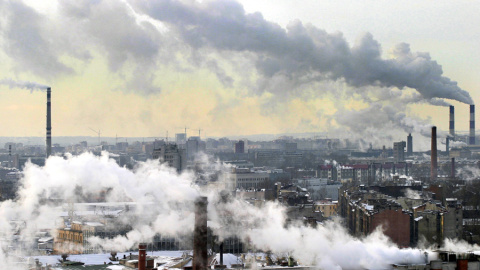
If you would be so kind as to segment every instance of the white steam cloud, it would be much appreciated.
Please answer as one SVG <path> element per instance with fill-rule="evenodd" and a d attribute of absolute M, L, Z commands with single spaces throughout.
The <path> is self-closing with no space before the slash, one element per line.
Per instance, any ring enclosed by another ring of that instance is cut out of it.
<path fill-rule="evenodd" d="M 207 195 L 209 199 L 208 212 L 210 228 L 221 238 L 235 235 L 256 249 L 271 252 L 275 254 L 288 253 L 304 265 L 314 265 L 326 269 L 337 269 L 384 268 L 393 263 L 424 263 L 424 253 L 418 249 L 402 249 L 393 244 L 379 229 L 363 239 L 354 238 L 336 221 L 331 221 L 314 228 L 298 223 L 286 224 L 286 208 L 274 202 L 267 202 L 263 207 L 257 207 L 214 190 L 206 191 L 195 185 L 194 175 L 189 173 L 177 174 L 175 170 L 160 164 L 156 161 L 149 161 L 141 164 L 133 171 L 120 167 L 105 153 L 99 157 L 86 153 L 79 156 L 51 157 L 47 160 L 45 167 L 26 164 L 17 201 L 5 201 L 0 203 L 0 235 L 2 239 L 0 251 L 0 263 L 14 267 L 15 256 L 26 256 L 31 250 L 26 243 L 33 243 L 35 233 L 40 230 L 54 230 L 64 223 L 58 221 L 59 210 L 58 202 L 70 203 L 83 201 L 90 196 L 106 190 L 105 196 L 106 202 L 133 202 L 137 205 L 118 219 L 118 226 L 131 226 L 125 236 L 118 236 L 112 239 L 90 238 L 90 243 L 101 247 L 107 252 L 111 250 L 125 251 L 136 246 L 139 242 L 150 241 L 155 234 L 173 236 L 187 234 L 194 229 L 193 203 L 198 196 Z M 24 243 L 22 249 L 19 243 Z"/>

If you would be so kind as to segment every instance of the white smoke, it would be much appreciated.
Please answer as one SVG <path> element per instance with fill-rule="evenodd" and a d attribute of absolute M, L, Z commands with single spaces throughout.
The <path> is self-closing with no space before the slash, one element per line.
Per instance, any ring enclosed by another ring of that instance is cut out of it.
<path fill-rule="evenodd" d="M 421 197 L 418 191 L 415 191 L 409 188 L 408 188 L 404 190 L 404 196 L 410 199 L 421 199 Z"/>
<path fill-rule="evenodd" d="M 480 168 L 479 168 L 476 166 L 463 166 L 465 167 L 457 168 L 456 169 L 456 174 L 460 180 L 461 179 L 468 181 L 476 180 L 480 180 Z"/>
<path fill-rule="evenodd" d="M 23 81 L 17 81 L 10 79 L 2 79 L 4 80 L 0 80 L 0 84 L 3 85 L 7 85 L 10 89 L 14 88 L 18 88 L 27 89 L 31 91 L 31 92 L 35 90 L 45 90 L 50 87 L 49 86 L 43 85 L 35 82 Z"/>
<path fill-rule="evenodd" d="M 289 253 L 304 265 L 313 265 L 326 269 L 384 268 L 393 263 L 420 263 L 424 261 L 424 253 L 418 249 L 402 249 L 393 244 L 379 229 L 366 237 L 360 239 L 350 236 L 338 221 L 330 221 L 315 228 L 309 227 L 299 223 L 286 224 L 286 208 L 275 202 L 267 202 L 261 207 L 254 206 L 214 189 L 204 190 L 194 184 L 195 178 L 192 173 L 177 174 L 175 170 L 155 161 L 142 163 L 132 171 L 118 166 L 106 153 L 99 157 L 86 153 L 79 156 L 50 157 L 43 168 L 29 163 L 25 167 L 18 200 L 0 202 L 0 235 L 2 239 L 0 253 L 0 264 L 7 265 L 15 261 L 11 248 L 20 243 L 33 243 L 35 233 L 39 230 L 54 230 L 63 224 L 57 222 L 60 209 L 55 202 L 80 202 L 89 194 L 107 190 L 105 198 L 107 202 L 135 202 L 137 207 L 118 219 L 119 225 L 128 225 L 132 227 L 125 236 L 118 236 L 113 239 L 90 238 L 89 242 L 106 250 L 125 251 L 135 247 L 139 242 L 150 241 L 155 234 L 159 234 L 173 236 L 187 234 L 194 229 L 193 203 L 198 196 L 207 194 L 209 201 L 208 208 L 209 226 L 220 239 L 231 236 L 237 236 L 255 249 L 277 253 Z M 35 249 L 26 247 L 22 250 L 17 248 L 18 255 L 25 256 Z M 17 240 L 10 239 L 16 233 Z"/>

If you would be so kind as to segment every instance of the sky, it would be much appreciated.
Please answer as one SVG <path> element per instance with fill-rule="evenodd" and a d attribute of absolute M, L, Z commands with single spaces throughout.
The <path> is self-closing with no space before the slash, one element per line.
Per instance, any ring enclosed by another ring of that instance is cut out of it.
<path fill-rule="evenodd" d="M 52 86 L 52 136 L 97 136 L 91 129 L 100 130 L 102 136 L 135 137 L 163 137 L 181 132 L 188 126 L 187 134 L 212 137 L 258 134 L 317 133 L 370 140 L 378 144 L 406 138 L 407 133 L 428 136 L 430 126 L 435 125 L 445 132 L 448 128 L 448 105 L 456 105 L 456 127 L 459 132 L 468 130 L 468 104 L 479 101 L 480 39 L 480 6 L 473 1 L 291 1 L 283 0 L 205 1 L 141 0 L 107 1 L 98 0 L 82 1 L 16 1 L 0 0 L 0 112 L 3 117 L 0 136 L 45 136 L 45 93 L 40 89 L 32 90 L 21 86 L 24 81 Z"/>

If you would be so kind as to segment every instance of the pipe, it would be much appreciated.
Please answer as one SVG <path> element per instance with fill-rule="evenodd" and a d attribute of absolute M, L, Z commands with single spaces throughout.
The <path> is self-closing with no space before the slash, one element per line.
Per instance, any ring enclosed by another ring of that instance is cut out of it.
<path fill-rule="evenodd" d="M 454 138 L 455 136 L 455 128 L 454 111 L 454 106 L 451 105 L 450 107 L 450 111 L 449 128 L 449 132 L 451 137 Z"/>
<path fill-rule="evenodd" d="M 449 156 L 449 150 L 450 146 L 449 148 L 450 137 L 448 135 L 446 138 L 446 155 Z"/>
<path fill-rule="evenodd" d="M 475 105 L 470 105 L 470 131 L 469 144 L 471 145 L 475 145 Z"/>
<path fill-rule="evenodd" d="M 49 86 L 47 89 L 47 102 L 46 131 L 46 157 L 48 158 L 51 154 L 52 149 L 51 132 L 52 128 L 51 123 L 51 89 Z"/>
<path fill-rule="evenodd" d="M 430 175 L 431 181 L 435 181 L 437 178 L 438 169 L 437 160 L 437 143 L 436 126 L 433 126 L 432 128 L 431 139 L 431 173 Z"/>
<path fill-rule="evenodd" d="M 138 267 L 138 270 L 146 270 L 146 244 L 144 243 L 140 243 L 139 246 Z"/>
<path fill-rule="evenodd" d="M 207 197 L 199 197 L 195 202 L 195 225 L 194 229 L 193 250 L 193 255 L 192 270 L 207 270 L 208 259 L 207 248 L 207 206 L 208 204 Z"/>

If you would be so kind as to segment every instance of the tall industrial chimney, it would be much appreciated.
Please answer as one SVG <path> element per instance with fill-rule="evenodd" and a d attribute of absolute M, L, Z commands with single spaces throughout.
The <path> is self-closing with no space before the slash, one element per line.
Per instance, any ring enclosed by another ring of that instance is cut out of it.
<path fill-rule="evenodd" d="M 138 270 L 146 270 L 146 249 L 147 245 L 144 243 L 140 243 L 139 245 L 139 249 L 138 266 Z"/>
<path fill-rule="evenodd" d="M 449 150 L 450 146 L 449 148 L 450 137 L 448 135 L 446 138 L 446 155 L 449 156 Z"/>
<path fill-rule="evenodd" d="M 438 169 L 437 162 L 437 143 L 436 126 L 434 126 L 432 127 L 431 136 L 431 172 L 430 177 L 431 181 L 435 181 L 437 178 Z"/>
<path fill-rule="evenodd" d="M 449 129 L 450 137 L 455 138 L 455 128 L 454 111 L 454 106 L 451 105 L 450 108 L 450 112 Z"/>
<path fill-rule="evenodd" d="M 411 133 L 409 133 L 409 135 L 407 137 L 407 156 L 412 156 L 413 154 L 413 141 Z"/>
<path fill-rule="evenodd" d="M 455 157 L 451 158 L 451 178 L 454 179 L 455 177 L 455 158 L 453 158 Z"/>
<path fill-rule="evenodd" d="M 475 105 L 470 105 L 470 133 L 469 144 L 471 145 L 475 145 Z"/>
<path fill-rule="evenodd" d="M 46 157 L 48 158 L 51 154 L 52 149 L 51 132 L 52 128 L 51 123 L 51 89 L 49 86 L 47 89 L 47 106 L 46 133 Z"/>
<path fill-rule="evenodd" d="M 193 270 L 207 270 L 208 266 L 207 240 L 207 203 L 208 205 L 207 197 L 199 197 L 195 202 L 195 224 L 194 228 L 193 251 L 193 259 L 192 266 Z"/>

